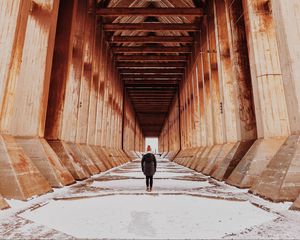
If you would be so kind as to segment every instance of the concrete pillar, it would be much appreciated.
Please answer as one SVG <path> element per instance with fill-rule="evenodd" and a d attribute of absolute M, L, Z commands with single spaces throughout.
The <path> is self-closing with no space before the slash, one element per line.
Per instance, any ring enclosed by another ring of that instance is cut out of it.
<path fill-rule="evenodd" d="M 49 143 L 61 160 L 71 173 L 73 177 L 77 180 L 85 179 L 90 175 L 83 165 L 80 159 L 81 155 L 75 144 L 76 140 L 78 114 L 78 110 L 82 105 L 79 101 L 81 77 L 83 68 L 83 60 L 84 34 L 83 30 L 85 26 L 86 12 L 86 1 L 75 1 L 73 2 L 65 1 L 60 3 L 60 10 L 55 43 L 55 47 L 53 59 L 53 66 L 51 76 L 46 125 L 45 136 Z"/>
<path fill-rule="evenodd" d="M 211 23 L 211 33 L 215 28 L 217 60 L 219 74 L 221 94 L 219 106 L 219 110 L 223 116 L 219 119 L 223 125 L 223 139 L 224 143 L 221 147 L 217 157 L 212 160 L 206 167 L 203 172 L 210 175 L 219 180 L 225 180 L 232 172 L 251 146 L 256 138 L 256 127 L 252 101 L 251 82 L 247 53 L 245 46 L 245 28 L 243 20 L 239 20 L 242 13 L 242 7 L 240 2 L 233 3 L 222 0 L 215 0 L 209 4 L 210 11 L 213 12 L 214 19 Z M 236 9 L 238 5 L 241 9 Z"/>
<path fill-rule="evenodd" d="M 276 154 L 271 160 L 257 182 L 251 189 L 251 191 L 264 197 L 277 201 L 292 201 L 296 199 L 300 192 L 300 147 L 299 143 L 300 137 L 300 101 L 300 85 L 299 81 L 300 71 L 300 59 L 299 55 L 300 51 L 299 40 L 300 36 L 298 31 L 300 27 L 300 2 L 295 0 L 289 1 L 275 1 L 269 1 L 265 7 L 271 8 L 276 34 L 279 58 L 282 75 L 282 80 L 287 107 L 288 118 L 291 134 L 280 148 Z M 299 200 L 294 203 L 294 208 L 299 207 Z"/>
<path fill-rule="evenodd" d="M 228 183 L 241 187 L 251 187 L 259 177 L 286 139 L 290 132 L 290 127 L 284 90 L 282 71 L 281 70 L 275 30 L 270 1 L 264 0 L 244 0 L 243 5 L 245 20 L 249 56 L 250 62 L 252 81 L 257 127 L 258 139 L 251 148 L 227 180 Z"/>
<path fill-rule="evenodd" d="M 6 181 L 2 181 L 1 191 L 4 196 L 13 198 L 26 199 L 34 195 L 42 194 L 51 190 L 50 185 L 54 187 L 60 187 L 74 182 L 74 180 L 68 171 L 62 164 L 57 156 L 43 139 L 48 95 L 53 52 L 59 2 L 58 0 L 40 1 L 37 0 L 30 3 L 26 1 L 10 3 L 4 3 L 0 6 L 5 8 L 2 13 L 14 14 L 7 18 L 11 23 L 7 32 L 12 41 L 14 48 L 10 49 L 12 58 L 4 61 L 10 64 L 10 72 L 4 68 L 4 79 L 1 91 L 2 102 L 1 103 L 1 133 L 6 134 L 1 137 L 1 143 L 3 150 L 3 160 L 1 169 L 7 169 L 0 176 Z M 5 40 L 2 42 L 7 42 L 7 36 L 3 36 Z M 15 164 L 9 164 L 10 160 Z M 1 28 L 6 27 L 5 23 Z M 32 186 L 32 182 L 37 183 Z"/>

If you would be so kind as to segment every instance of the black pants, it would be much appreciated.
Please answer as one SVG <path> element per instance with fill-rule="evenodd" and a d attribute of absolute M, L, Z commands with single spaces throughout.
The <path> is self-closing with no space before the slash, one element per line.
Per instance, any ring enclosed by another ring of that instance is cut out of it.
<path fill-rule="evenodd" d="M 150 188 L 152 188 L 153 184 L 153 176 L 146 176 L 146 186 L 149 187 L 149 180 L 150 182 Z"/>

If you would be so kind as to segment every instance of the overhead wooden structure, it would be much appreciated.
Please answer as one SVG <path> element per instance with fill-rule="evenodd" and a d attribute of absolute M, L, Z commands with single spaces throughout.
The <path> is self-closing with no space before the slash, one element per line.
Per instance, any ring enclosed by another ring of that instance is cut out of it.
<path fill-rule="evenodd" d="M 164 1 L 151 1 L 144 0 L 140 1 L 108 1 L 109 3 L 105 5 L 105 1 L 100 1 L 99 7 L 96 12 L 102 25 L 101 26 L 106 33 L 106 40 L 114 54 L 114 58 L 115 64 L 118 69 L 120 78 L 124 83 L 126 93 L 131 100 L 138 120 L 145 136 L 158 136 L 161 130 L 172 101 L 176 95 L 181 82 L 185 77 L 186 72 L 195 43 L 195 39 L 200 28 L 199 22 L 205 14 L 204 8 L 195 5 L 193 1 L 172 0 Z M 159 110 L 159 115 L 155 114 Z"/>

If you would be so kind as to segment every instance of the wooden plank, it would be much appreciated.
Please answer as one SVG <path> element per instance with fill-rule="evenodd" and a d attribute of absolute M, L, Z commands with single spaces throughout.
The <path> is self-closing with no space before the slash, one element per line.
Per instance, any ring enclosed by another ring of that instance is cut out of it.
<path fill-rule="evenodd" d="M 124 79 L 132 79 L 139 78 L 137 79 L 146 78 L 167 78 L 169 79 L 174 78 L 181 79 L 182 77 L 182 75 L 180 74 L 168 74 L 168 72 L 165 73 L 167 74 L 150 74 L 152 75 L 148 74 L 121 74 L 121 78 Z"/>
<path fill-rule="evenodd" d="M 106 31 L 143 31 L 154 32 L 159 31 L 157 32 L 164 31 L 184 31 L 184 32 L 188 31 L 192 32 L 196 31 L 200 31 L 199 25 L 195 24 L 190 24 L 186 23 L 180 24 L 175 23 L 171 24 L 165 23 L 106 23 L 108 24 L 103 24 L 103 30 Z"/>
<path fill-rule="evenodd" d="M 174 78 L 170 77 L 172 78 L 167 77 L 161 78 L 147 77 L 143 77 L 145 78 L 122 78 L 123 81 L 134 81 L 138 82 L 145 81 L 146 82 L 151 81 L 155 81 L 153 82 L 158 81 L 180 81 L 183 79 L 181 78 Z"/>
<path fill-rule="evenodd" d="M 178 62 L 180 63 L 175 62 L 167 63 L 151 63 L 153 62 L 145 63 L 137 63 L 133 62 L 125 63 L 120 62 L 115 66 L 118 68 L 154 68 L 185 68 L 186 66 L 186 64 L 184 63 Z"/>
<path fill-rule="evenodd" d="M 156 61 L 154 62 L 158 61 L 177 62 L 185 62 L 188 60 L 186 56 L 174 55 L 117 55 L 115 58 L 116 61 L 141 61 L 143 62 Z"/>
<path fill-rule="evenodd" d="M 177 47 L 170 47 L 152 46 L 133 47 L 122 46 L 124 47 L 118 47 L 112 46 L 111 49 L 114 53 L 178 53 L 189 53 L 192 51 L 190 47 L 185 46 Z"/>
<path fill-rule="evenodd" d="M 133 7 L 125 8 L 121 8 L 117 7 L 115 8 L 101 8 L 97 10 L 97 15 L 104 17 L 107 16 L 113 16 L 117 17 L 122 16 L 175 16 L 203 16 L 204 12 L 202 8 L 131 8 Z"/>
<path fill-rule="evenodd" d="M 192 43 L 194 40 L 194 38 L 189 36 L 113 36 L 107 39 L 110 43 Z"/>
<path fill-rule="evenodd" d="M 168 69 L 168 71 L 167 71 L 163 69 L 119 69 L 119 73 L 122 74 L 145 74 L 149 75 L 156 74 L 184 74 L 184 70 L 182 69 Z"/>

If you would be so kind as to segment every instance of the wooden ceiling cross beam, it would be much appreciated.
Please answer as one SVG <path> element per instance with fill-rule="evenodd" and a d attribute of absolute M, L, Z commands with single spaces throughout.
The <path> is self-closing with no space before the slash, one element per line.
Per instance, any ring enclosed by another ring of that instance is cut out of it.
<path fill-rule="evenodd" d="M 163 62 L 163 63 L 152 62 L 146 63 L 128 62 L 118 62 L 116 65 L 117 68 L 185 68 L 186 66 L 187 65 L 183 62 L 173 62 L 167 63 Z M 166 69 L 165 71 L 167 71 Z"/>
<path fill-rule="evenodd" d="M 159 61 L 176 62 L 185 62 L 188 60 L 187 56 L 177 55 L 137 55 L 119 55 L 115 57 L 116 62 L 117 61 L 141 61 L 145 62 L 154 61 Z"/>
<path fill-rule="evenodd" d="M 194 38 L 189 36 L 113 36 L 107 39 L 111 43 L 192 43 L 194 40 Z"/>
<path fill-rule="evenodd" d="M 110 49 L 115 53 L 191 53 L 192 51 L 190 47 L 183 46 L 181 47 L 170 47 L 152 46 L 130 47 L 126 47 L 124 46 L 120 47 L 116 47 L 112 46 Z"/>
<path fill-rule="evenodd" d="M 171 24 L 167 23 L 106 23 L 108 24 L 103 24 L 103 30 L 106 31 L 146 31 L 150 32 L 161 31 L 192 31 L 192 32 L 196 31 L 200 31 L 200 29 L 199 25 L 195 24 L 185 23 L 181 24 L 175 23 Z"/>
<path fill-rule="evenodd" d="M 106 16 L 116 16 L 114 17 L 123 16 L 152 16 L 156 17 L 165 16 L 203 16 L 204 12 L 202 8 L 101 8 L 96 11 L 97 15 L 105 17 Z"/>
<path fill-rule="evenodd" d="M 121 74 L 125 74 L 123 75 L 130 74 L 145 74 L 149 75 L 156 74 L 182 74 L 183 76 L 184 72 L 183 69 L 168 69 L 168 71 L 167 71 L 163 69 L 120 69 L 119 72 Z"/>
<path fill-rule="evenodd" d="M 144 78 L 154 78 L 159 79 L 166 78 L 170 79 L 172 78 L 181 79 L 182 77 L 182 75 L 180 74 L 150 74 L 152 75 L 146 74 L 121 74 L 121 78 L 125 79 L 129 78 L 127 79 L 132 79 L 139 78 L 137 79 Z"/>

